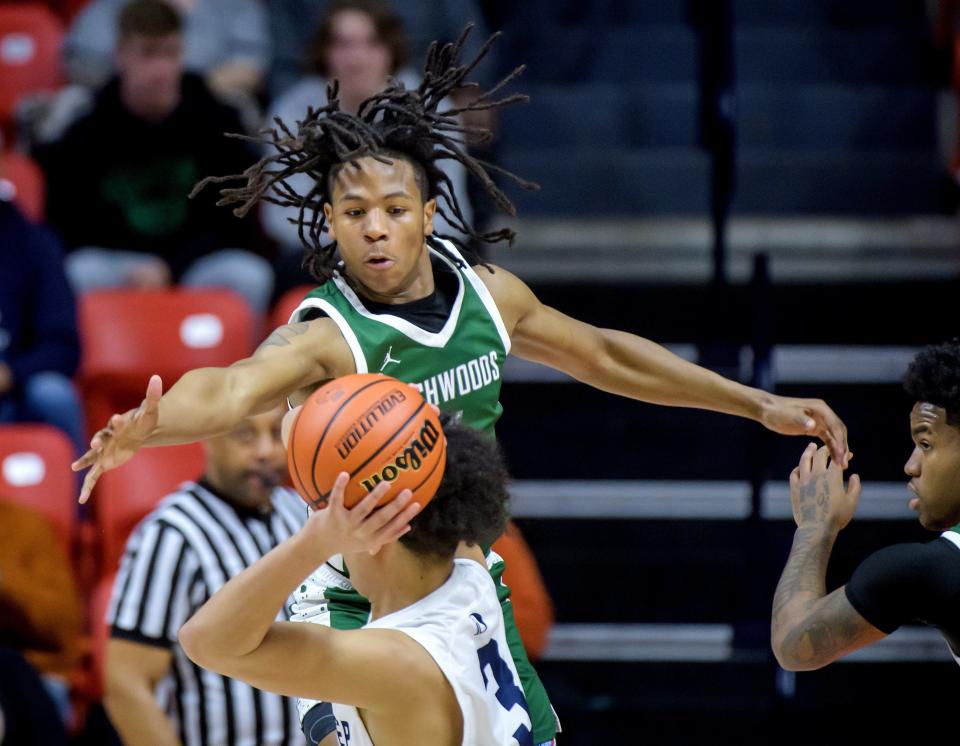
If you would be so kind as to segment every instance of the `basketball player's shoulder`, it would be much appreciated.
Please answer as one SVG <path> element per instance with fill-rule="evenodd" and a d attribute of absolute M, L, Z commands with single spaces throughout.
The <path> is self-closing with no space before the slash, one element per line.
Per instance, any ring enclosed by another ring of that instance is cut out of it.
<path fill-rule="evenodd" d="M 292 349 L 294 353 L 299 355 L 303 351 L 322 364 L 328 378 L 354 372 L 354 363 L 348 344 L 337 324 L 327 316 L 306 321 L 293 321 L 275 329 L 258 348 L 258 353 L 268 353 L 272 350 Z"/>
<path fill-rule="evenodd" d="M 478 264 L 472 268 L 486 287 L 501 313 L 506 316 L 505 320 L 515 315 L 522 315 L 537 299 L 529 287 L 517 276 L 499 266 Z"/>

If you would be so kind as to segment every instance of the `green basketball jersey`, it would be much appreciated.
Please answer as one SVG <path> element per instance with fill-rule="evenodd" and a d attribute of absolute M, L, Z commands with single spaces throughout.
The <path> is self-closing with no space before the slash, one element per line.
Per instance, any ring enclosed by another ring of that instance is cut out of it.
<path fill-rule="evenodd" d="M 444 411 L 461 412 L 464 424 L 491 433 L 502 412 L 499 397 L 503 364 L 510 347 L 510 341 L 498 310 L 488 290 L 476 273 L 466 263 L 460 268 L 442 255 L 432 251 L 432 256 L 450 267 L 458 281 L 459 287 L 448 320 L 437 333 L 429 332 L 397 316 L 369 311 L 341 276 L 337 276 L 309 293 L 290 319 L 295 321 L 305 309 L 318 308 L 335 322 L 349 345 L 358 373 L 382 373 L 416 385 L 428 402 L 438 405 Z M 447 250 L 459 257 L 452 245 L 446 242 Z"/>
<path fill-rule="evenodd" d="M 339 274 L 309 293 L 291 316 L 291 322 L 298 320 L 303 310 L 319 309 L 338 326 L 353 355 L 357 373 L 382 373 L 416 385 L 428 402 L 438 405 L 442 411 L 461 413 L 464 424 L 491 434 L 503 410 L 499 401 L 503 365 L 510 348 L 510 340 L 495 303 L 487 287 L 450 242 L 444 241 L 445 248 L 463 263 L 461 267 L 432 249 L 431 256 L 450 268 L 458 281 L 458 290 L 446 323 L 436 334 L 423 329 L 398 316 L 370 311 Z M 488 553 L 488 565 L 495 582 L 503 611 L 508 642 L 530 710 L 535 745 L 550 742 L 555 736 L 558 723 L 543 685 L 526 656 L 514 622 L 508 587 L 501 580 L 504 564 L 495 554 Z M 340 629 L 355 629 L 366 623 L 370 606 L 357 592 L 334 589 L 327 591 L 333 626 Z M 348 573 L 341 563 L 337 569 Z"/>

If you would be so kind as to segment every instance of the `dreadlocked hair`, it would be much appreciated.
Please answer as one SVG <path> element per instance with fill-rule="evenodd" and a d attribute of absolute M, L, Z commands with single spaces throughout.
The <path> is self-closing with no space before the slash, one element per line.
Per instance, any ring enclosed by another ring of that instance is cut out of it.
<path fill-rule="evenodd" d="M 457 89 L 478 86 L 465 81 L 501 34 L 495 33 L 483 45 L 472 62 L 460 65 L 459 56 L 473 25 L 468 25 L 455 43 L 430 44 L 421 85 L 415 90 L 407 90 L 401 82 L 391 78 L 386 88 L 362 102 L 356 115 L 340 110 L 337 81 L 328 86 L 328 105 L 315 109 L 311 106 L 294 131 L 278 118 L 273 119 L 277 127 L 264 130 L 259 137 L 230 136 L 265 144 L 274 150 L 240 174 L 206 177 L 193 188 L 191 198 L 210 183 L 246 182 L 241 186 L 221 188 L 218 206 L 235 205 L 234 214 L 241 218 L 261 200 L 299 210 L 295 223 L 307 252 L 303 265 L 321 284 L 341 270 L 336 257 L 336 242 L 320 243 L 327 224 L 322 204 L 332 202 L 332 180 L 342 167 L 360 168 L 357 159 L 369 156 L 388 164 L 397 157 L 412 161 L 415 173 L 421 167 L 427 180 L 424 199 L 437 198 L 437 213 L 462 234 L 481 243 L 512 242 L 516 234 L 508 228 L 480 233 L 466 221 L 449 178 L 436 164 L 447 158 L 459 162 L 479 181 L 499 208 L 513 217 L 517 213 L 512 202 L 494 182 L 489 173 L 499 173 L 532 192 L 540 187 L 491 163 L 469 155 L 466 148 L 467 137 L 480 144 L 491 139 L 489 129 L 462 124 L 458 116 L 466 112 L 492 109 L 529 100 L 525 94 L 497 95 L 525 69 L 521 64 L 493 87 L 462 107 L 437 110 L 442 101 Z M 286 182 L 289 177 L 302 172 L 315 180 L 311 189 L 302 196 Z M 479 257 L 454 235 L 435 234 L 456 243 L 470 264 L 481 264 Z M 437 241 L 432 246 L 457 264 L 463 264 Z"/>

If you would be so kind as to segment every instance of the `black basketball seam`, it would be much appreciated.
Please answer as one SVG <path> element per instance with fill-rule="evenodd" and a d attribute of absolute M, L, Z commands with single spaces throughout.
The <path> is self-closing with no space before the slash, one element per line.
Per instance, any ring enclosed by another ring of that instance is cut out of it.
<path fill-rule="evenodd" d="M 415 498 L 416 493 L 432 476 L 440 464 L 445 464 L 446 438 L 444 437 L 442 441 L 441 452 L 429 473 L 421 482 L 421 483 L 412 489 L 412 492 Z"/>
<path fill-rule="evenodd" d="M 424 399 L 417 408 L 400 427 L 395 430 L 391 437 L 382 443 L 378 449 L 374 453 L 369 456 L 367 460 L 357 467 L 354 471 L 350 473 L 350 477 L 352 478 L 363 469 L 393 441 L 418 415 L 427 404 Z"/>
<path fill-rule="evenodd" d="M 316 479 L 316 465 L 320 450 L 325 438 L 333 424 L 346 405 L 354 398 L 364 391 L 373 386 L 386 383 L 387 384 L 393 385 L 393 381 L 386 377 L 366 384 L 348 396 L 340 405 L 329 419 L 316 446 L 313 458 L 311 464 L 311 469 L 310 473 L 315 492 L 325 504 L 328 500 L 329 492 L 322 491 L 317 484 Z"/>

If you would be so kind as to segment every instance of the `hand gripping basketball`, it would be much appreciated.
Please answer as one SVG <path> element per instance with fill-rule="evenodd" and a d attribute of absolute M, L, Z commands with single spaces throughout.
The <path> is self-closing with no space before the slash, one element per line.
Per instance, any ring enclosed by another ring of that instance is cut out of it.
<path fill-rule="evenodd" d="M 347 554 L 366 551 L 374 555 L 383 546 L 398 539 L 410 530 L 409 524 L 422 507 L 412 500 L 412 492 L 408 489 L 401 490 L 397 496 L 387 504 L 377 507 L 390 488 L 389 483 L 383 482 L 351 508 L 347 508 L 344 503 L 344 494 L 350 479 L 349 473 L 342 472 L 335 478 L 326 509 L 313 512 L 303 529 L 305 538 L 323 554 L 330 554 L 318 561 L 323 562 L 333 554 Z"/>

